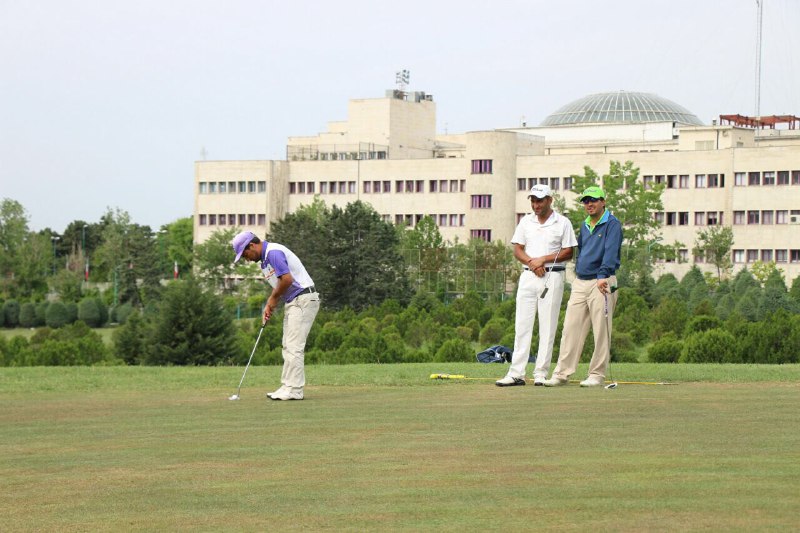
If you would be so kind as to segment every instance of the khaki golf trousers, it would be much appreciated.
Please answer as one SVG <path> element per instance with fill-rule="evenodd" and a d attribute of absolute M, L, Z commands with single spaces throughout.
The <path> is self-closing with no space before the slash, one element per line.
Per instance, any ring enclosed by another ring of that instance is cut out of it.
<path fill-rule="evenodd" d="M 301 295 L 285 305 L 285 309 L 283 325 L 282 354 L 284 361 L 281 379 L 281 384 L 294 392 L 301 392 L 305 384 L 304 361 L 305 344 L 309 333 L 320 307 L 320 297 L 318 292 Z"/>
<path fill-rule="evenodd" d="M 605 378 L 610 358 L 610 339 L 613 311 L 617 298 L 617 293 L 607 295 L 607 314 L 606 310 L 606 298 L 597 288 L 596 280 L 585 280 L 575 279 L 572 285 L 572 290 L 567 305 L 561 340 L 559 358 L 552 377 L 567 379 L 576 372 L 585 341 L 591 325 L 595 340 L 595 345 L 589 368 L 589 375 Z M 612 286 L 616 286 L 616 276 L 610 276 L 609 281 Z"/>

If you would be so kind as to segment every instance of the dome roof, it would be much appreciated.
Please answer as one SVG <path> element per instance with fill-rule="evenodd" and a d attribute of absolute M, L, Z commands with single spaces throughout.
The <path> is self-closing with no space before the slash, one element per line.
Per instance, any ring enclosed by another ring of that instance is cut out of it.
<path fill-rule="evenodd" d="M 589 95 L 574 101 L 562 107 L 547 117 L 539 126 L 553 126 L 579 124 L 606 123 L 635 123 L 658 122 L 674 122 L 690 125 L 703 125 L 702 121 L 696 116 L 685 108 L 667 99 L 654 94 L 646 93 L 620 91 Z"/>

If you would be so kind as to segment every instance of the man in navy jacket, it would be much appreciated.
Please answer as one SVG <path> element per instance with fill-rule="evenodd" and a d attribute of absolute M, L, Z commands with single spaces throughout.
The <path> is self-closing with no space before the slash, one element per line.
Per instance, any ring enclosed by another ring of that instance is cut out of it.
<path fill-rule="evenodd" d="M 620 265 L 620 253 L 623 235 L 621 222 L 606 209 L 605 193 L 600 187 L 595 186 L 585 189 L 580 198 L 588 216 L 581 225 L 578 238 L 578 257 L 576 265 L 576 274 L 566 311 L 557 366 L 549 380 L 545 381 L 545 386 L 557 386 L 567 384 L 570 376 L 575 373 L 590 325 L 594 334 L 595 344 L 587 378 L 579 384 L 586 387 L 603 385 L 610 358 L 610 340 L 612 316 L 617 296 L 614 292 L 617 284 L 615 274 Z"/>

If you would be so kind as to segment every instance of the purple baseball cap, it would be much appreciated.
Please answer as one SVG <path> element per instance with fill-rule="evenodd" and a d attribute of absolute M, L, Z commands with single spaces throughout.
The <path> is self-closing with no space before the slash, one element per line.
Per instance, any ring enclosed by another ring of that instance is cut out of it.
<path fill-rule="evenodd" d="M 234 263 L 238 262 L 247 246 L 252 240 L 255 236 L 255 234 L 249 231 L 243 231 L 238 234 L 233 238 L 232 242 L 232 246 L 236 256 L 234 260 Z"/>

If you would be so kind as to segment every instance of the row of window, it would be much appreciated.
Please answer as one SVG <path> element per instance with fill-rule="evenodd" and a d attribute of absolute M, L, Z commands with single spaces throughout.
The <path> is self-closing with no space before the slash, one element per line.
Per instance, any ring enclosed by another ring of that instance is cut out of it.
<path fill-rule="evenodd" d="M 429 215 L 439 227 L 463 227 L 465 224 L 465 214 L 431 214 Z M 421 214 L 396 214 L 393 222 L 397 225 L 403 225 L 412 227 L 419 223 L 425 215 Z M 384 215 L 383 219 L 388 221 L 389 215 Z"/>
<path fill-rule="evenodd" d="M 262 193 L 266 192 L 266 181 L 213 181 L 209 182 L 199 182 L 199 194 L 209 194 L 246 193 Z"/>
<path fill-rule="evenodd" d="M 541 177 L 537 178 L 517 178 L 517 191 L 527 191 L 537 184 L 549 186 L 552 190 L 560 190 L 561 178 L 557 177 Z M 563 177 L 563 186 L 565 190 L 571 190 L 573 182 L 573 177 Z"/>
<path fill-rule="evenodd" d="M 779 224 L 800 223 L 800 210 L 752 210 L 748 211 L 733 211 L 733 224 L 737 225 L 754 224 L 770 225 Z M 663 225 L 671 226 L 676 225 L 690 225 L 690 212 L 657 212 L 652 215 L 656 221 Z M 699 211 L 694 213 L 694 225 L 701 226 L 723 225 L 723 211 Z"/>
<path fill-rule="evenodd" d="M 356 181 L 324 181 L 319 183 L 319 194 L 356 194 Z M 466 191 L 466 180 L 452 180 L 428 180 L 428 192 L 457 193 Z M 394 193 L 425 193 L 425 180 L 394 180 Z M 392 193 L 392 181 L 388 180 L 378 181 L 363 181 L 362 190 L 364 194 L 385 194 Z M 289 194 L 317 194 L 317 182 L 311 181 L 307 182 L 289 182 Z"/>
<path fill-rule="evenodd" d="M 266 214 L 200 214 L 198 220 L 200 226 L 252 226 L 257 225 L 262 226 L 266 225 Z"/>
<path fill-rule="evenodd" d="M 753 263 L 757 261 L 768 262 L 774 261 L 777 263 L 800 263 L 800 249 L 774 249 L 776 250 L 766 249 L 759 250 L 753 249 L 744 250 L 742 249 L 733 249 L 733 263 Z"/>
<path fill-rule="evenodd" d="M 800 170 L 793 170 L 791 171 L 782 171 L 746 172 L 736 172 L 734 178 L 734 186 L 759 186 L 782 185 L 800 185 Z"/>

